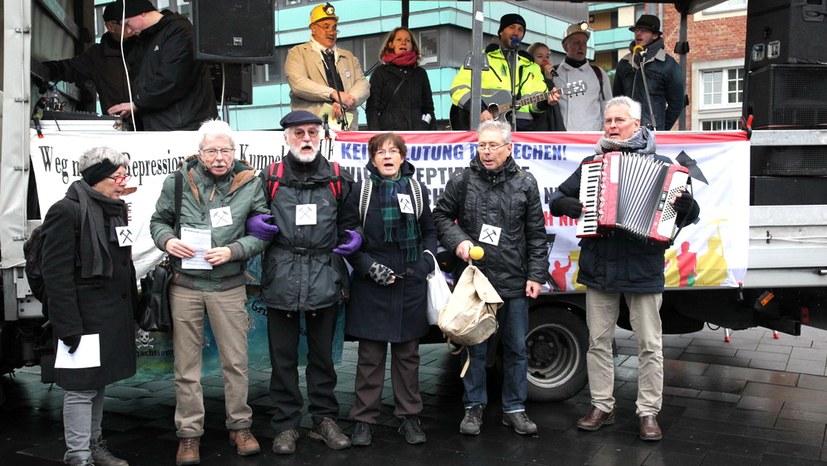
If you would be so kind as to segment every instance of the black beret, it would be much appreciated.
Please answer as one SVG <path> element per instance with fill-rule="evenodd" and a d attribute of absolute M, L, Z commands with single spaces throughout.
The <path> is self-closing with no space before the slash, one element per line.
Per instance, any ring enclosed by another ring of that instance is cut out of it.
<path fill-rule="evenodd" d="M 297 110 L 287 113 L 280 121 L 280 125 L 285 129 L 292 126 L 307 124 L 316 124 L 321 125 L 322 123 L 321 119 L 316 115 L 306 110 Z"/>

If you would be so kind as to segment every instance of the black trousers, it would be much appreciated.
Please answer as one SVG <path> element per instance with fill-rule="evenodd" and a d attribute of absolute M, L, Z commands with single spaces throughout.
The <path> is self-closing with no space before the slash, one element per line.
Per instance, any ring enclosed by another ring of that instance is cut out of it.
<path fill-rule="evenodd" d="M 275 407 L 275 412 L 270 422 L 276 434 L 289 429 L 297 429 L 300 423 L 303 400 L 299 386 L 298 365 L 298 346 L 300 331 L 300 313 L 268 308 L 268 332 L 269 348 L 272 370 L 270 385 L 270 395 Z M 334 394 L 337 378 L 332 358 L 332 346 L 337 316 L 338 304 L 327 308 L 305 313 L 306 331 L 308 346 L 308 363 L 306 369 L 307 392 L 309 403 L 309 411 L 313 419 L 314 424 L 318 424 L 326 416 L 338 420 L 339 406 Z"/>
<path fill-rule="evenodd" d="M 375 424 L 380 416 L 382 390 L 384 385 L 387 348 L 390 343 L 367 340 L 359 340 L 358 361 L 355 384 L 355 399 L 350 415 L 354 420 Z M 419 339 L 391 344 L 391 376 L 395 407 L 394 415 L 401 418 L 406 416 L 415 415 L 422 411 L 422 402 L 420 394 L 418 373 L 420 360 L 418 351 Z"/>

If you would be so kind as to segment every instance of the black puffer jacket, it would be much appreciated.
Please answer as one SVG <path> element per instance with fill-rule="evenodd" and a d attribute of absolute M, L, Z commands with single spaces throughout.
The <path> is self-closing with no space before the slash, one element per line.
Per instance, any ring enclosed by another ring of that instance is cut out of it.
<path fill-rule="evenodd" d="M 470 240 L 485 250 L 483 259 L 474 261 L 474 265 L 478 266 L 503 298 L 525 297 L 526 280 L 536 281 L 542 284 L 548 282 L 548 251 L 543 212 L 537 182 L 531 174 L 518 167 L 513 158 L 509 157 L 502 169 L 496 172 L 486 171 L 477 158 L 472 159 L 470 167 L 452 176 L 434 210 L 434 221 L 442 245 L 452 251 L 464 240 Z M 479 238 L 484 223 L 501 229 L 498 246 L 480 242 Z"/>
<path fill-rule="evenodd" d="M 131 70 L 138 70 L 133 84 L 134 103 L 138 109 L 138 114 L 145 129 L 151 131 L 182 130 L 197 130 L 205 120 L 217 117 L 216 101 L 207 64 L 194 60 L 193 25 L 182 15 L 165 10 L 159 22 L 141 32 L 130 56 Z"/>
<path fill-rule="evenodd" d="M 432 93 L 427 73 L 422 67 L 402 67 L 390 64 L 384 64 L 376 69 L 370 80 L 370 96 L 367 101 L 366 109 L 368 129 L 373 131 L 436 130 L 436 123 Z M 423 114 L 430 116 L 430 123 L 422 120 Z"/>
<path fill-rule="evenodd" d="M 664 290 L 664 252 L 668 248 L 668 244 L 643 241 L 631 237 L 619 230 L 607 236 L 584 238 L 579 242 L 580 248 L 578 282 L 588 287 L 609 292 L 658 293 Z M 558 216 L 554 203 L 564 197 L 579 197 L 582 164 L 558 189 L 549 200 L 552 213 Z M 676 224 L 690 223 L 697 219 L 700 211 L 697 201 L 693 201 L 693 205 L 687 214 L 678 214 Z M 654 153 L 655 148 L 653 139 L 649 151 L 642 148 L 641 153 L 651 153 L 657 160 L 672 163 L 669 158 Z M 595 155 L 584 158 L 584 162 L 593 160 Z"/>

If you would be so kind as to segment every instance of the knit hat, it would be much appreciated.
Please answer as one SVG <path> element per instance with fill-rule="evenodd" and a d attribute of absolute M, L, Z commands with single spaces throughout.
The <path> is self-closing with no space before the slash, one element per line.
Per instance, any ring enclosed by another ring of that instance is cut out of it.
<path fill-rule="evenodd" d="M 514 24 L 520 24 L 525 30 L 526 26 L 526 21 L 521 15 L 513 13 L 509 13 L 502 16 L 498 30 L 498 34 L 508 27 Z"/>
<path fill-rule="evenodd" d="M 629 28 L 630 31 L 634 31 L 639 28 L 642 29 L 646 29 L 656 34 L 663 34 L 660 30 L 661 25 L 660 20 L 657 16 L 644 14 L 640 16 L 634 26 Z"/>
<path fill-rule="evenodd" d="M 140 15 L 142 13 L 153 11 L 157 11 L 154 5 L 149 0 L 118 0 L 118 1 L 108 4 L 104 10 L 103 17 L 104 21 L 120 20 L 122 18 L 129 18 Z M 124 15 L 124 1 L 126 2 L 126 10 Z"/>

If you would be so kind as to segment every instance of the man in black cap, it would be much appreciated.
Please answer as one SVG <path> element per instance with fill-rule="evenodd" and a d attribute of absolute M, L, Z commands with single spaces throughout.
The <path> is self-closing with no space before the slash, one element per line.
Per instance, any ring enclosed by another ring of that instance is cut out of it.
<path fill-rule="evenodd" d="M 298 346 L 300 333 L 306 334 L 308 351 L 306 375 L 309 410 L 314 426 L 307 436 L 324 442 L 329 448 L 340 449 L 351 447 L 351 441 L 336 424 L 340 407 L 334 394 L 337 378 L 332 359 L 332 347 L 339 306 L 347 279 L 347 273 L 342 256 L 358 250 L 363 240 L 357 232 L 349 232 L 346 240 L 338 241 L 337 226 L 339 211 L 354 179 L 346 172 L 339 172 L 338 164 L 329 162 L 320 153 L 322 122 L 319 117 L 305 110 L 296 110 L 287 114 L 280 122 L 289 151 L 282 161 L 262 171 L 261 176 L 269 201 L 272 218 L 266 225 L 276 233 L 264 255 L 262 284 L 260 301 L 267 306 L 269 346 L 272 367 L 270 393 L 275 409 L 271 424 L 276 434 L 273 443 L 273 452 L 282 455 L 295 453 L 303 402 L 298 375 Z M 247 223 L 251 235 L 264 226 L 255 220 Z"/>
<path fill-rule="evenodd" d="M 491 112 L 487 107 L 493 103 L 510 106 L 512 102 L 512 76 L 519 77 L 515 81 L 513 91 L 517 99 L 536 97 L 540 101 L 518 107 L 516 114 L 516 129 L 521 131 L 532 130 L 534 126 L 532 113 L 541 113 L 557 103 L 560 95 L 556 88 L 550 90 L 547 86 L 540 67 L 534 61 L 532 56 L 519 48 L 526 33 L 526 23 L 524 18 L 518 14 L 510 13 L 502 16 L 498 30 L 499 42 L 487 45 L 485 53 L 489 69 L 482 71 L 481 89 L 484 104 L 478 121 L 497 119 L 505 121 L 507 112 Z M 459 118 L 452 118 L 452 129 L 468 129 L 471 105 L 471 69 L 463 66 L 453 80 L 451 94 L 453 106 L 452 115 Z M 512 72 L 516 61 L 516 73 Z"/>
<path fill-rule="evenodd" d="M 685 79 L 680 67 L 674 58 L 665 52 L 660 20 L 657 16 L 643 14 L 637 21 L 634 26 L 629 28 L 636 35 L 629 47 L 630 53 L 621 59 L 617 65 L 613 91 L 614 96 L 625 95 L 640 103 L 643 107 L 641 124 L 657 130 L 670 130 L 679 117 L 685 105 Z M 644 71 L 646 75 L 646 83 L 642 79 Z"/>
<path fill-rule="evenodd" d="M 168 10 L 160 12 L 147 0 L 118 0 L 114 5 L 119 18 L 123 17 L 125 30 L 138 35 L 132 52 L 128 58 L 130 71 L 134 72 L 132 79 L 132 101 L 123 101 L 107 109 L 107 113 L 124 118 L 134 112 L 141 122 L 145 130 L 154 131 L 183 130 L 197 130 L 204 121 L 217 117 L 216 101 L 209 72 L 206 63 L 194 60 L 193 26 L 186 17 Z"/>
<path fill-rule="evenodd" d="M 104 25 L 107 31 L 101 37 L 100 42 L 92 45 L 80 55 L 68 59 L 43 62 L 49 73 L 45 78 L 51 81 L 64 81 L 79 84 L 91 80 L 99 97 L 101 109 L 105 111 L 114 105 L 129 100 L 129 94 L 127 84 L 127 77 L 122 61 L 120 44 L 122 32 L 120 9 L 115 7 L 116 3 L 109 3 L 103 10 Z M 132 35 L 130 31 L 123 30 L 123 46 L 124 54 L 128 54 L 133 44 Z"/>

